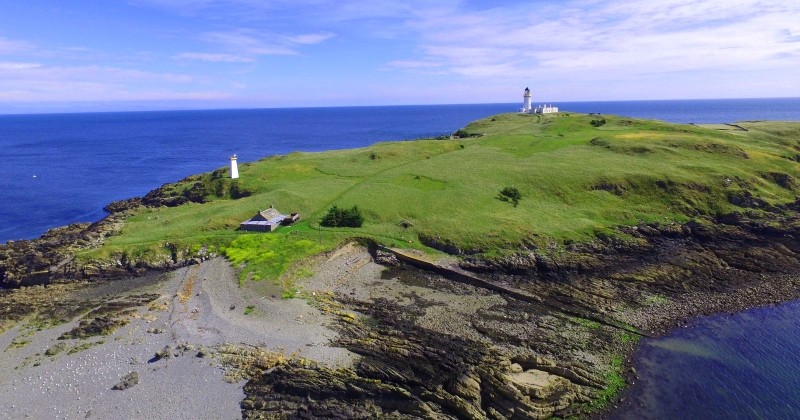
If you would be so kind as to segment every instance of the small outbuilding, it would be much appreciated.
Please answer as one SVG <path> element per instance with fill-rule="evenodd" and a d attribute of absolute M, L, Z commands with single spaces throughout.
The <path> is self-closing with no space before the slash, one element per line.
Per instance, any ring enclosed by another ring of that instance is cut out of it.
<path fill-rule="evenodd" d="M 270 206 L 268 209 L 259 211 L 250 219 L 244 222 L 240 223 L 240 229 L 247 231 L 256 231 L 269 232 L 273 231 L 282 224 L 289 224 L 284 222 L 288 220 L 295 221 L 300 216 L 295 213 L 289 216 L 280 213 L 274 207 Z"/>

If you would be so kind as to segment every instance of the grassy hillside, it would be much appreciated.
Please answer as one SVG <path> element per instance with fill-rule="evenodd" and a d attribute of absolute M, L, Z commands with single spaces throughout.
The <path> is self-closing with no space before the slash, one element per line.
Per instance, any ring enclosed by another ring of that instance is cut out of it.
<path fill-rule="evenodd" d="M 542 247 L 590 239 L 601 233 L 614 235 L 614 227 L 645 222 L 683 222 L 691 219 L 706 220 L 718 215 L 746 209 L 753 212 L 796 200 L 798 184 L 794 177 L 800 168 L 800 123 L 741 123 L 737 126 L 700 127 L 618 117 L 563 113 L 552 115 L 503 114 L 472 123 L 464 129 L 481 137 L 450 140 L 428 140 L 380 143 L 366 148 L 318 153 L 294 153 L 266 158 L 240 167 L 241 178 L 234 187 L 225 168 L 191 178 L 168 187 L 176 194 L 193 194 L 208 202 L 140 210 L 126 221 L 121 234 L 108 239 L 102 248 L 79 255 L 82 260 L 101 259 L 155 260 L 168 258 L 177 251 L 191 254 L 208 246 L 220 251 L 257 278 L 276 278 L 300 261 L 354 237 L 368 237 L 384 244 L 425 249 L 419 239 L 422 234 L 491 256 L 515 250 L 523 243 Z M 272 204 L 283 213 L 301 212 L 303 222 L 270 234 L 238 232 L 238 223 Z M 361 228 L 320 228 L 319 219 L 332 205 L 360 207 L 366 220 Z M 497 198 L 504 187 L 516 187 L 523 195 L 518 207 Z"/>

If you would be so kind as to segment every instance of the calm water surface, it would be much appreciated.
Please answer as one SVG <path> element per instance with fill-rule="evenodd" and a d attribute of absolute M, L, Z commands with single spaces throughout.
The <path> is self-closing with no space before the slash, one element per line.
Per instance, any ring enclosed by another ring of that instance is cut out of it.
<path fill-rule="evenodd" d="M 800 316 L 800 300 L 773 307 L 758 308 L 731 315 L 719 315 L 699 319 L 663 338 L 643 340 L 636 356 L 636 368 L 640 377 L 628 393 L 622 409 L 612 414 L 612 419 L 800 419 Z"/>

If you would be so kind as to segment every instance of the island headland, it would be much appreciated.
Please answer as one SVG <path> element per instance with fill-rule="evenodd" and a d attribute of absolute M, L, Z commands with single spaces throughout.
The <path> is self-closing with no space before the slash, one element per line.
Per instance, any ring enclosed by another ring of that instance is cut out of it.
<path fill-rule="evenodd" d="M 476 121 L 447 138 L 383 143 L 360 149 L 275 156 L 240 165 L 238 180 L 225 167 L 163 186 L 142 197 L 109 204 L 105 220 L 53 229 L 36 240 L 10 242 L 0 247 L 0 344 L 5 344 L 4 363 L 23 372 L 63 367 L 84 353 L 101 358 L 112 343 L 121 354 L 136 348 L 136 377 L 117 375 L 107 387 L 143 382 L 138 399 L 158 398 L 166 372 L 189 369 L 193 378 L 227 378 L 234 385 L 218 387 L 244 418 L 302 417 L 393 418 L 534 418 L 582 416 L 607 410 L 635 375 L 626 361 L 640 337 L 660 334 L 697 316 L 777 303 L 800 297 L 800 186 L 796 178 L 800 164 L 800 122 L 740 122 L 732 125 L 692 126 L 613 116 L 565 113 L 503 114 Z M 236 228 L 256 212 L 272 207 L 302 218 L 273 232 L 243 232 Z M 364 219 L 360 227 L 327 227 L 320 223 L 332 207 L 357 209 Z M 104 413 L 104 394 L 98 389 L 94 394 L 95 413 Z M 0 377 L 0 392 L 19 378 L 10 373 Z"/>

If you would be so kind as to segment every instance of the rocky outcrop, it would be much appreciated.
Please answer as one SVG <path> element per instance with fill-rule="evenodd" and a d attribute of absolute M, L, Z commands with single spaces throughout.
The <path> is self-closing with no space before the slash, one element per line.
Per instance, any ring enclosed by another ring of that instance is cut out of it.
<path fill-rule="evenodd" d="M 352 369 L 330 369 L 307 363 L 288 362 L 256 373 L 245 386 L 244 418 L 321 417 L 371 418 L 536 418 L 581 416 L 602 406 L 587 403 L 596 400 L 609 402 L 613 396 L 606 388 L 618 389 L 623 380 L 619 362 L 613 367 L 608 358 L 628 355 L 641 331 L 660 332 L 684 322 L 689 317 L 785 300 L 800 296 L 800 219 L 789 211 L 781 215 L 740 213 L 722 216 L 718 220 L 665 225 L 649 224 L 620 228 L 622 235 L 545 251 L 531 247 L 504 259 L 487 260 L 473 254 L 448 272 L 476 268 L 475 281 L 447 281 L 419 273 L 414 276 L 433 290 L 474 294 L 476 288 L 503 296 L 507 304 L 483 310 L 472 317 L 467 331 L 446 326 L 432 329 L 426 317 L 431 304 L 418 296 L 419 305 L 401 306 L 390 300 L 360 301 L 354 297 L 336 296 L 339 307 L 362 314 L 367 323 L 354 316 L 341 316 L 339 345 L 361 356 Z M 434 263 L 424 269 L 448 276 Z M 406 262 L 401 252 L 390 263 Z"/>
<path fill-rule="evenodd" d="M 139 383 L 139 375 L 137 371 L 132 371 L 125 375 L 121 378 L 119 383 L 115 384 L 112 388 L 112 390 L 125 390 L 131 388 Z"/>
<path fill-rule="evenodd" d="M 148 260 L 132 258 L 124 254 L 115 255 L 105 261 L 77 262 L 74 257 L 80 251 L 99 247 L 107 237 L 117 234 L 122 227 L 124 219 L 134 210 L 143 207 L 178 206 L 192 201 L 186 195 L 197 198 L 195 192 L 177 192 L 173 184 L 166 184 L 140 198 L 134 198 L 113 202 L 104 208 L 111 213 L 99 222 L 74 224 L 49 230 L 40 237 L 32 240 L 9 241 L 5 244 L 0 244 L 0 288 L 9 288 L 83 279 L 114 278 L 143 274 L 148 271 L 163 271 L 201 262 L 216 255 L 203 248 L 195 253 L 178 248 L 173 244 L 166 244 L 163 258 L 156 258 Z M 180 182 L 191 181 L 199 176 L 192 176 Z"/>
<path fill-rule="evenodd" d="M 676 224 L 645 224 L 617 228 L 626 238 L 603 236 L 589 242 L 571 244 L 562 249 L 526 249 L 504 257 L 485 258 L 480 255 L 474 255 L 463 259 L 459 266 L 470 271 L 509 275 L 517 274 L 540 279 L 560 279 L 589 274 L 593 276 L 620 276 L 632 271 L 640 271 L 645 267 L 662 266 L 660 272 L 652 275 L 681 275 L 679 267 L 695 270 L 694 277 L 699 274 L 704 282 L 714 277 L 729 277 L 728 272 L 724 275 L 712 275 L 709 270 L 736 268 L 757 273 L 767 270 L 772 271 L 795 272 L 798 267 L 797 255 L 800 249 L 800 217 L 795 213 L 786 214 L 768 213 L 764 215 L 745 213 L 731 213 L 719 216 L 715 222 Z"/>
<path fill-rule="evenodd" d="M 122 224 L 122 216 L 118 214 L 113 214 L 98 222 L 90 224 L 74 224 L 49 230 L 39 238 L 32 240 L 11 241 L 0 246 L 0 287 L 9 288 L 38 284 L 48 284 L 56 278 L 72 278 L 81 277 L 75 271 L 74 254 L 80 250 L 93 248 L 99 246 L 105 238 L 118 232 Z"/>
<path fill-rule="evenodd" d="M 434 249 L 453 255 L 469 255 L 483 252 L 479 249 L 463 249 L 451 240 L 437 236 L 433 236 L 422 233 L 418 238 L 422 244 Z"/>
<path fill-rule="evenodd" d="M 368 314 L 375 322 L 364 323 L 351 319 L 342 323 L 342 337 L 335 343 L 361 355 L 360 359 L 353 368 L 330 369 L 313 363 L 290 361 L 255 375 L 244 388 L 246 397 L 242 404 L 244 418 L 322 417 L 345 418 L 459 418 L 472 419 L 495 418 L 545 418 L 577 401 L 589 400 L 584 390 L 565 376 L 531 369 L 523 372 L 521 365 L 512 363 L 506 354 L 485 344 L 449 335 L 442 335 L 418 326 L 398 315 L 400 310 L 391 302 L 383 300 L 374 305 L 364 306 L 354 301 L 347 304 Z M 550 369 L 557 369 L 559 365 L 553 362 Z"/>

